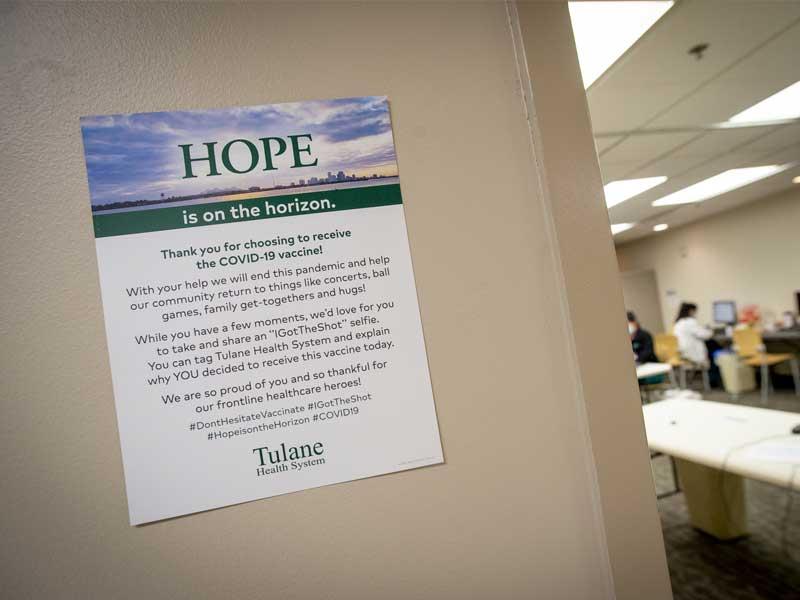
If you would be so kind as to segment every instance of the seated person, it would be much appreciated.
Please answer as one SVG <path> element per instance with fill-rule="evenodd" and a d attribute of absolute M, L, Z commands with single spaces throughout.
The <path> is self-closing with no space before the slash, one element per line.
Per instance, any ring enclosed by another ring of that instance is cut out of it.
<path fill-rule="evenodd" d="M 709 329 L 701 326 L 696 319 L 697 305 L 690 303 L 682 303 L 673 329 L 674 334 L 678 340 L 679 348 L 682 356 L 692 362 L 699 365 L 709 365 L 709 355 L 706 343 L 714 333 Z"/>
<path fill-rule="evenodd" d="M 673 330 L 674 334 L 677 338 L 681 355 L 686 359 L 697 365 L 708 369 L 710 387 L 721 387 L 721 378 L 718 366 L 709 358 L 721 347 L 712 339 L 713 331 L 706 327 L 701 326 L 696 318 L 697 304 L 684 302 L 680 307 Z"/>
<path fill-rule="evenodd" d="M 628 327 L 635 359 L 637 364 L 641 364 L 651 362 L 659 362 L 654 352 L 653 339 L 650 333 L 641 328 L 633 312 L 627 311 Z"/>

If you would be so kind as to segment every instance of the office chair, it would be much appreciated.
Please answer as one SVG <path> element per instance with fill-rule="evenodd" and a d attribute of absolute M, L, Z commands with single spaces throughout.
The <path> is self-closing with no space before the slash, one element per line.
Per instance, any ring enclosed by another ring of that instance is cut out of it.
<path fill-rule="evenodd" d="M 709 365 L 703 364 L 695 363 L 686 359 L 681 356 L 677 337 L 673 334 L 659 333 L 654 337 L 654 349 L 659 361 L 669 364 L 678 369 L 680 377 L 680 386 L 683 390 L 687 388 L 687 373 L 697 371 L 701 372 L 705 391 L 710 391 Z"/>

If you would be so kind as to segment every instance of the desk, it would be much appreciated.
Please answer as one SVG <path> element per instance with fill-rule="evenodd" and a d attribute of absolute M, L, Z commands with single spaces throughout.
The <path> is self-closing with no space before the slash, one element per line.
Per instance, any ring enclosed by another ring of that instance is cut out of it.
<path fill-rule="evenodd" d="M 775 344 L 781 344 L 789 347 L 795 352 L 800 352 L 800 329 L 790 329 L 792 330 L 767 331 L 762 331 L 761 334 L 765 345 L 770 343 Z M 732 337 L 724 334 L 713 335 L 714 340 L 722 346 L 726 346 L 732 344 Z"/>
<path fill-rule="evenodd" d="M 671 399 L 644 406 L 643 410 L 649 448 L 674 457 L 692 522 L 695 527 L 721 539 L 730 539 L 747 534 L 743 478 L 749 478 L 800 491 L 800 447 L 793 459 L 777 460 L 765 458 L 764 448 L 780 443 L 791 451 L 794 445 L 800 446 L 800 435 L 791 435 L 791 429 L 800 423 L 800 414 L 699 400 Z"/>
<path fill-rule="evenodd" d="M 782 360 L 777 357 L 753 357 L 744 359 L 745 364 L 761 369 L 761 385 L 763 401 L 766 405 L 770 384 L 769 370 L 772 365 L 778 373 L 785 373 L 780 370 L 783 366 L 787 366 L 794 383 L 795 394 L 800 397 L 800 362 L 798 358 L 800 354 L 800 330 L 761 331 L 761 338 L 768 354 L 787 354 L 793 357 L 789 360 Z M 732 336 L 716 335 L 713 339 L 722 346 L 729 346 L 732 342 Z"/>
<path fill-rule="evenodd" d="M 770 332 L 768 331 L 762 332 L 762 338 L 766 341 L 782 341 L 800 343 L 800 329 L 790 329 L 786 330 L 781 330 Z"/>

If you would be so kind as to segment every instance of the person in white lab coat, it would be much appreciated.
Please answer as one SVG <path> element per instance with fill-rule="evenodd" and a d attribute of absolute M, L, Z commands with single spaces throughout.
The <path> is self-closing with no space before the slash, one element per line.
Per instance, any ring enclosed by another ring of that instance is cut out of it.
<path fill-rule="evenodd" d="M 682 303 L 673 329 L 674 334 L 678 340 L 679 349 L 683 357 L 699 365 L 710 365 L 706 341 L 712 337 L 713 332 L 709 329 L 700 325 L 695 317 L 697 306 L 692 303 Z"/>

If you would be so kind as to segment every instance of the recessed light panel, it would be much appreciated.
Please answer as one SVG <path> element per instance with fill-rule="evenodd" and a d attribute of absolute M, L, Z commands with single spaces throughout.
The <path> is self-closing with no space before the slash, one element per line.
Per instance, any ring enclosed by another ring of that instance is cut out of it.
<path fill-rule="evenodd" d="M 611 224 L 611 229 L 612 235 L 616 235 L 632 228 L 636 224 L 630 223 L 620 223 L 616 224 Z"/>
<path fill-rule="evenodd" d="M 723 172 L 685 188 L 663 197 L 653 202 L 651 206 L 664 206 L 700 202 L 744 186 L 782 171 L 792 165 L 772 165 L 733 169 Z"/>
<path fill-rule="evenodd" d="M 662 176 L 612 181 L 604 186 L 606 206 L 610 208 L 665 182 L 668 177 Z"/>
<path fill-rule="evenodd" d="M 800 118 L 800 80 L 747 109 L 731 117 L 728 122 L 739 123 L 747 123 L 787 119 Z"/>
<path fill-rule="evenodd" d="M 668 229 L 669 225 L 667 224 L 661 223 L 663 224 L 658 224 L 653 227 L 653 231 L 658 232 L 664 231 Z"/>
<path fill-rule="evenodd" d="M 569 2 L 569 9 L 584 87 L 587 88 L 598 78 L 664 14 L 671 8 L 674 2 L 670 1 L 584 1 L 580 2 Z"/>

